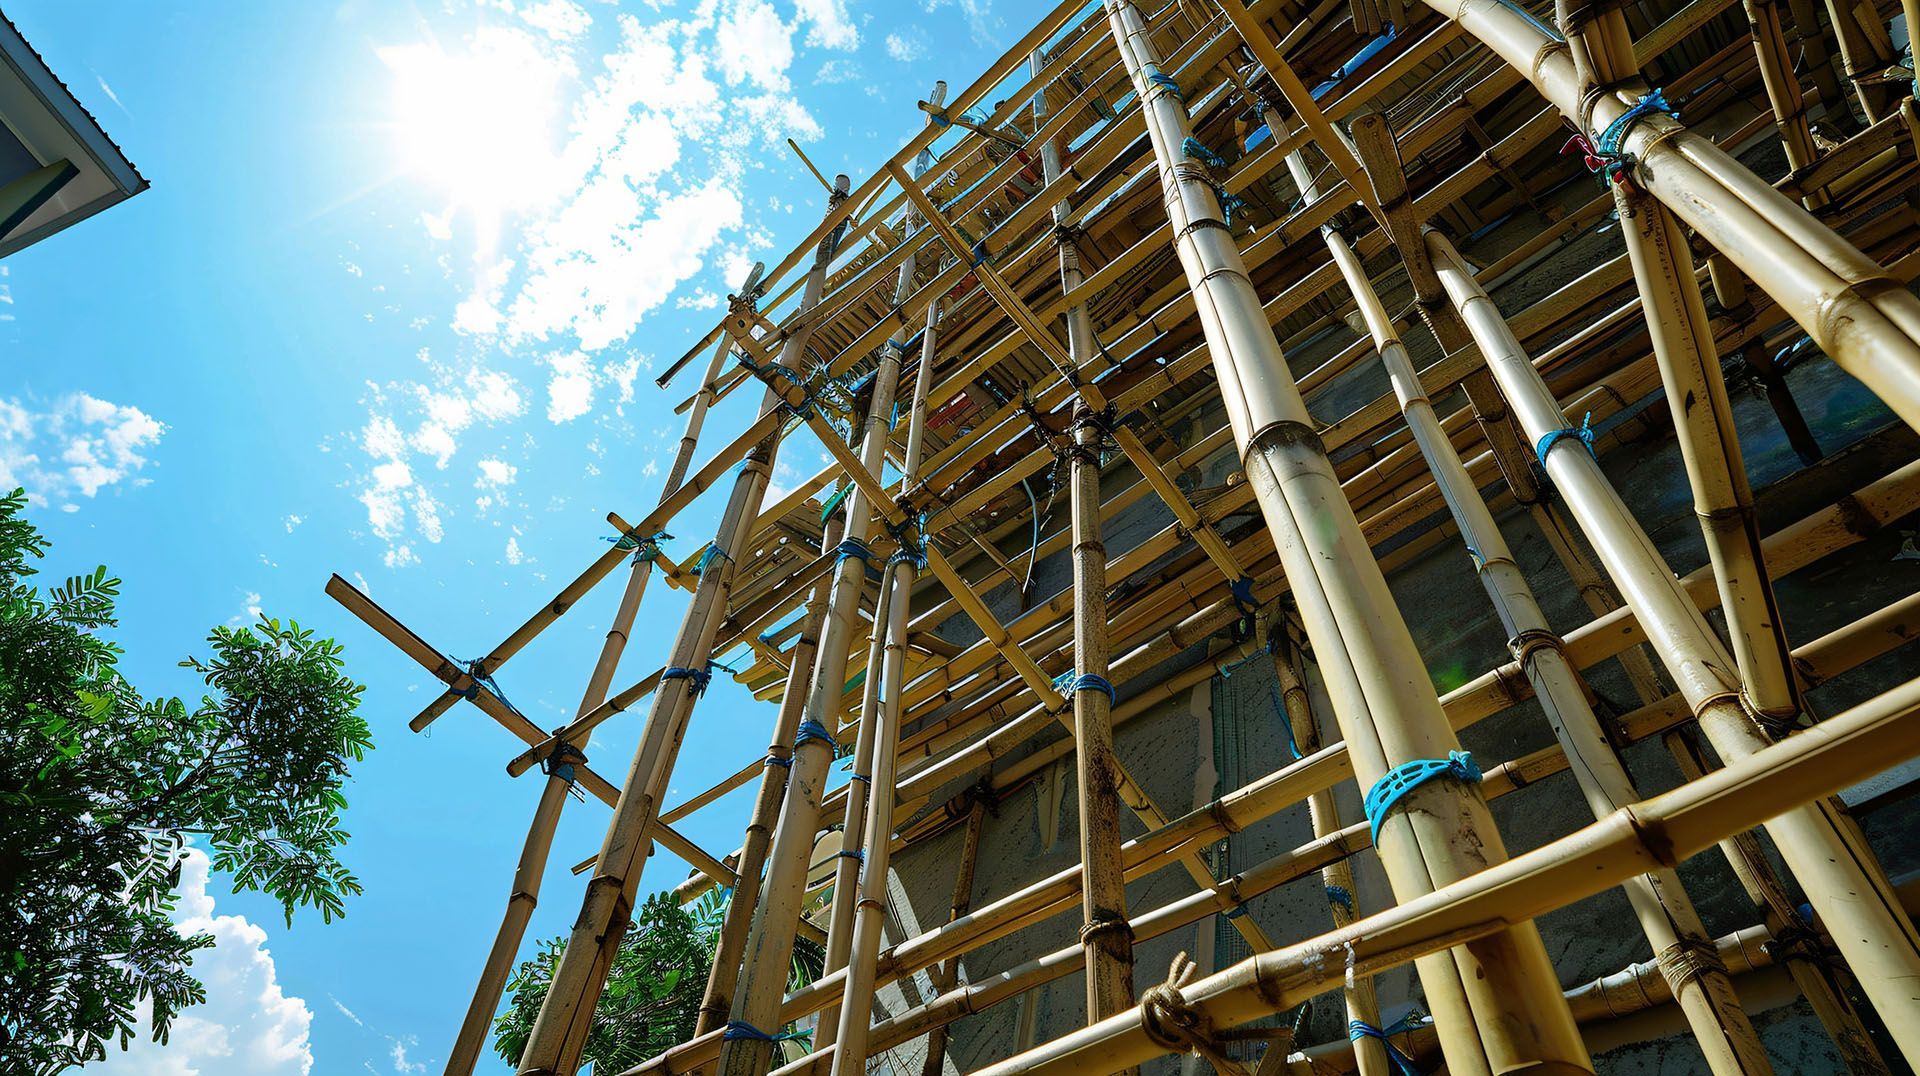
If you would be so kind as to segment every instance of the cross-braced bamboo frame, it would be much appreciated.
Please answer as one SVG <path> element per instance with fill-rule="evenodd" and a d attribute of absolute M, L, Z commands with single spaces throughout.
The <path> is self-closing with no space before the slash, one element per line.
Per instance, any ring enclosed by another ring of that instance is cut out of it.
<path fill-rule="evenodd" d="M 1873 5 L 1790 3 L 1791 28 L 1771 0 L 1663 3 L 1351 2 L 1071 0 L 1053 9 L 968 88 L 922 101 L 926 126 L 860 184 L 829 182 L 826 217 L 789 255 L 744 283 L 719 324 L 658 380 L 709 354 L 661 499 L 561 592 L 484 658 L 457 663 L 335 576 L 328 591 L 446 685 L 415 731 L 466 698 L 526 743 L 508 771 L 548 774 L 508 907 L 448 1070 L 470 1072 L 540 887 L 559 809 L 576 782 L 615 811 L 520 1072 L 571 1072 L 655 842 L 695 867 L 678 895 L 734 887 L 696 1037 L 633 1071 L 767 1073 L 780 1025 L 823 1012 L 811 1053 L 781 1071 L 858 1074 L 878 1052 L 932 1034 L 931 1073 L 952 1022 L 1077 970 L 1086 973 L 1089 1025 L 993 1065 L 992 1072 L 1122 1070 L 1169 1050 L 1194 1050 L 1224 1070 L 1307 1071 L 1285 1032 L 1251 1066 L 1227 1055 L 1234 1027 L 1333 989 L 1360 1030 L 1379 1022 L 1369 975 L 1412 961 L 1434 1020 L 1415 1035 L 1456 1073 L 1592 1069 L 1579 1024 L 1612 981 L 1563 997 L 1530 918 L 1616 884 L 1625 888 L 1666 985 L 1714 1073 L 1766 1073 L 1770 1064 L 1731 986 L 1743 940 L 1710 938 L 1672 868 L 1716 843 L 1763 914 L 1762 931 L 1854 1071 L 1886 1071 L 1883 1048 L 1920 1060 L 1920 935 L 1834 792 L 1920 751 L 1920 680 L 1808 728 L 1804 692 L 1899 645 L 1920 628 L 1913 595 L 1795 649 L 1772 583 L 1920 507 L 1920 463 L 1898 468 L 1781 531 L 1763 534 L 1733 428 L 1722 359 L 1743 355 L 1787 420 L 1799 416 L 1767 355 L 1801 336 L 1920 428 L 1920 125 Z M 1114 728 L 1245 660 L 1266 643 L 1303 758 L 1182 816 L 1165 813 L 1114 746 Z M 1443 695 L 1434 690 L 1382 574 L 1458 537 L 1512 642 L 1513 661 Z M 984 809 L 1070 754 L 1077 760 L 1081 865 L 976 906 L 971 891 Z M 1655 392 L 1665 392 L 1711 564 L 1676 578 L 1600 466 Z M 544 732 L 497 691 L 495 673 L 625 563 L 629 580 L 573 722 Z M 675 807 L 661 802 L 708 676 L 725 671 L 778 709 L 767 756 Z M 962 823 L 968 832 L 950 921 L 883 947 L 890 854 Z M 1487 801 L 1570 768 L 1597 822 L 1517 858 L 1506 855 Z M 1137 989 L 1133 944 L 1215 915 L 1229 918 L 1256 955 L 1209 978 Z M 1550 627 L 1496 520 L 1516 508 L 1537 524 L 1595 619 L 1562 635 Z M 693 596 L 661 668 L 615 692 L 613 676 L 654 571 Z M 1510 316 L 1488 293 L 1556 255 L 1614 213 L 1626 250 Z M 1558 742 L 1467 779 L 1456 730 L 1536 698 Z M 1280 948 L 1244 910 L 1252 896 L 1324 870 L 1331 934 Z M 1315 839 L 1223 880 L 1198 852 L 1207 843 L 1304 802 Z M 957 975 L 960 956 L 1079 904 L 1082 941 L 975 983 Z M 1475 262 L 1457 248 L 1582 175 L 1585 155 L 1607 188 L 1507 252 Z M 670 827 L 759 776 L 760 790 L 739 851 L 715 857 Z M 624 786 L 599 777 L 579 753 L 592 729 L 645 699 L 651 710 Z M 720 488 L 729 498 L 714 540 L 676 564 L 656 540 L 696 497 Z M 784 436 L 804 425 L 833 463 L 770 505 L 767 479 Z M 1617 750 L 1658 734 L 1690 780 L 1643 801 Z M 704 416 L 753 379 L 763 388 L 758 419 L 695 467 Z M 1347 825 L 1328 794 L 1343 781 L 1384 790 L 1424 761 L 1434 773 Z M 1127 908 L 1126 881 L 1177 863 L 1196 892 L 1155 909 Z M 1618 658 L 1641 707 L 1603 720 L 1583 678 Z M 824 924 L 805 914 L 820 832 L 845 831 Z M 800 932 L 826 938 L 830 974 L 783 997 L 790 948 Z M 874 991 L 925 968 L 943 994 L 875 1022 Z M 1165 528 L 1110 555 L 1103 526 L 1149 499 L 1165 509 Z M 1357 908 L 1347 860 L 1374 845 L 1395 904 Z M 1769 184 L 1720 149 L 1762 142 L 1775 131 L 1791 171 Z M 1380 1076 L 1393 1065 L 1381 1036 L 1356 1032 L 1353 1047 L 1313 1059 Z M 1345 329 L 1358 338 L 1312 370 L 1291 369 L 1282 349 Z M 1389 391 L 1339 411 L 1331 391 L 1378 359 Z M 1751 832 L 1763 824 L 1816 913 L 1804 919 Z M 1035 596 L 1034 565 L 1070 550 L 1073 584 Z M 1052 478 L 1072 517 L 1050 533 L 1031 483 Z M 1229 451 L 1233 481 L 1200 490 L 1187 477 Z M 851 735 L 855 781 L 828 791 L 829 762 Z M 1199 643 L 1208 656 L 1171 675 L 1154 671 Z M 1308 674 L 1325 689 L 1326 722 L 1310 711 Z M 977 629 L 970 643 L 941 630 L 957 614 Z M 1121 806 L 1145 829 L 1124 841 Z M 1727 765 L 1712 771 L 1694 730 Z"/>

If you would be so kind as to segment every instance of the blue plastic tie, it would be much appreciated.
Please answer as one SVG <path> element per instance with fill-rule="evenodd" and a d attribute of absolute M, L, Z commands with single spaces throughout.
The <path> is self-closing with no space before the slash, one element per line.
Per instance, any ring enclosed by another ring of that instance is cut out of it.
<path fill-rule="evenodd" d="M 1111 704 L 1117 705 L 1117 694 L 1113 685 L 1106 678 L 1093 674 L 1079 674 L 1071 670 L 1054 679 L 1053 684 L 1056 691 L 1070 698 L 1081 690 L 1086 689 L 1098 690 L 1108 695 Z"/>
<path fill-rule="evenodd" d="M 769 754 L 763 761 L 764 765 L 776 766 L 791 769 L 793 762 L 792 757 L 782 757 Z"/>
<path fill-rule="evenodd" d="M 575 763 L 585 763 L 586 757 L 580 750 L 562 739 L 549 754 L 540 761 L 540 768 L 544 774 L 562 779 L 570 785 L 576 782 Z"/>
<path fill-rule="evenodd" d="M 1179 100 L 1184 102 L 1185 98 L 1178 81 L 1172 77 L 1162 72 L 1155 70 L 1148 73 L 1147 80 L 1150 85 L 1162 87 L 1170 92 Z"/>
<path fill-rule="evenodd" d="M 867 784 L 871 786 L 872 780 L 871 775 L 856 773 L 849 774 L 849 781 L 859 781 Z"/>
<path fill-rule="evenodd" d="M 1230 920 L 1241 918 L 1247 915 L 1247 907 L 1243 904 L 1236 904 L 1235 907 L 1224 913 L 1224 917 Z"/>
<path fill-rule="evenodd" d="M 703 694 L 711 679 L 711 670 L 706 668 L 698 669 L 679 667 L 670 667 L 661 674 L 661 682 L 674 679 L 684 679 L 690 681 L 690 692 L 696 697 Z"/>
<path fill-rule="evenodd" d="M 1222 157 L 1190 134 L 1182 141 L 1182 151 L 1185 156 L 1196 159 L 1213 168 L 1225 168 L 1228 164 Z"/>
<path fill-rule="evenodd" d="M 868 567 L 872 566 L 875 555 L 872 549 L 857 539 L 846 539 L 836 547 L 837 559 L 836 563 L 851 559 L 857 559 Z"/>
<path fill-rule="evenodd" d="M 752 1041 L 774 1043 L 804 1039 L 808 1033 L 800 1031 L 788 1031 L 771 1035 L 744 1021 L 734 1020 L 727 1023 L 723 1032 L 723 1041 Z"/>
<path fill-rule="evenodd" d="M 486 660 L 485 657 L 465 660 L 454 658 L 454 663 L 461 667 L 471 680 L 469 687 L 462 689 L 449 687 L 450 693 L 461 698 L 472 700 L 477 698 L 482 686 L 512 713 L 520 714 L 518 708 L 512 703 L 491 674 L 484 674 L 479 671 Z"/>
<path fill-rule="evenodd" d="M 660 542 L 670 540 L 674 537 L 665 531 L 660 531 L 644 538 L 638 538 L 632 535 L 603 536 L 602 540 L 614 544 L 617 550 L 634 550 L 634 556 L 631 563 L 637 565 L 651 561 L 660 551 Z"/>
<path fill-rule="evenodd" d="M 1433 779 L 1444 777 L 1467 783 L 1478 783 L 1482 778 L 1482 772 L 1466 751 L 1451 751 L 1446 760 L 1430 759 L 1413 760 L 1391 769 L 1370 788 L 1364 799 L 1364 809 L 1370 823 L 1373 838 L 1377 845 L 1380 825 L 1388 813 L 1408 792 Z"/>
<path fill-rule="evenodd" d="M 837 858 L 850 858 L 860 862 L 864 863 L 865 859 L 863 850 L 856 849 L 851 851 L 843 850 L 837 853 Z"/>
<path fill-rule="evenodd" d="M 1632 155 L 1625 153 L 1623 148 L 1624 142 L 1634 125 L 1652 114 L 1664 114 L 1677 119 L 1679 114 L 1665 100 L 1662 88 L 1654 88 L 1608 125 L 1594 142 L 1594 155 L 1605 162 L 1602 173 L 1607 181 L 1617 181 L 1635 163 Z"/>
<path fill-rule="evenodd" d="M 1582 443 L 1589 454 L 1597 463 L 1597 453 L 1595 449 L 1595 436 L 1591 426 L 1591 413 L 1587 412 L 1580 427 L 1570 427 L 1548 432 L 1539 439 L 1536 449 L 1537 458 L 1543 467 L 1546 465 L 1548 454 L 1560 440 L 1570 438 Z"/>
<path fill-rule="evenodd" d="M 800 723 L 794 745 L 796 749 L 803 744 L 816 741 L 825 743 L 830 750 L 837 751 L 838 745 L 833 736 L 825 726 L 816 720 L 809 719 Z"/>
<path fill-rule="evenodd" d="M 715 545 L 710 545 L 697 560 L 693 570 L 695 575 L 704 575 L 708 567 L 717 559 L 723 558 L 730 561 L 734 558 Z"/>
<path fill-rule="evenodd" d="M 1337 904 L 1343 907 L 1350 916 L 1355 912 L 1355 904 L 1353 896 L 1350 891 L 1343 887 L 1335 885 L 1326 885 L 1325 892 L 1330 904 Z"/>
<path fill-rule="evenodd" d="M 1389 1036 L 1398 1032 L 1393 1029 L 1411 1030 L 1410 1027 L 1401 1028 L 1404 1021 L 1394 1024 L 1394 1028 L 1384 1030 L 1361 1021 L 1356 1020 L 1349 1022 L 1349 1040 L 1356 1042 L 1364 1038 L 1377 1038 L 1383 1043 L 1396 1070 L 1403 1076 L 1422 1076 L 1414 1062 L 1392 1042 Z"/>

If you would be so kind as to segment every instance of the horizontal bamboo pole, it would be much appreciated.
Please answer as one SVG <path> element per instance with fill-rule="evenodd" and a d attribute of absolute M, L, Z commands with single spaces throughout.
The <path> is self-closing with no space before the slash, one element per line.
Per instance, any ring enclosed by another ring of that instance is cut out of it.
<path fill-rule="evenodd" d="M 1836 792 L 1920 754 L 1920 680 L 1913 680 L 1707 776 L 1619 811 L 1577 832 L 1398 906 L 1302 944 L 1259 956 L 1173 992 L 1177 1010 L 1199 1012 L 1207 1027 L 1226 1028 L 1284 1009 L 1339 984 L 1349 971 L 1373 973 L 1551 911 L 1651 870 L 1670 868 L 1750 826 L 1753 817 L 1769 817 Z M 978 1076 L 1037 1076 L 1107 1070 L 1147 1061 L 1166 1052 L 1146 1030 L 1166 1023 L 1135 1008 L 979 1072 Z"/>

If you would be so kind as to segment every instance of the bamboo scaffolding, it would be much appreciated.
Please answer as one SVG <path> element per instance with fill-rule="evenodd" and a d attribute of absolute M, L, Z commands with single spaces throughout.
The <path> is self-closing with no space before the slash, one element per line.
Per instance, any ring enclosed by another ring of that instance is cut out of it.
<path fill-rule="evenodd" d="M 1476 572 L 1508 635 L 1508 646 L 1528 679 L 1597 819 L 1641 798 L 1587 701 L 1587 690 L 1564 655 L 1565 641 L 1550 628 L 1493 517 L 1438 424 L 1430 401 L 1360 262 L 1344 238 L 1331 230 L 1325 238 L 1359 305 L 1410 426 L 1465 543 Z M 1671 980 L 1711 1071 L 1718 1073 L 1772 1073 L 1766 1054 L 1734 993 L 1726 971 L 1701 958 L 1712 942 L 1676 873 L 1661 871 L 1629 879 L 1625 888 L 1636 917 Z M 1725 590 L 1721 591 L 1722 610 L 1730 604 Z"/>
<path fill-rule="evenodd" d="M 1200 309 L 1236 438 L 1327 679 L 1345 739 L 1358 750 L 1357 774 L 1369 786 L 1402 764 L 1459 750 L 1428 682 L 1404 675 L 1421 667 L 1413 642 L 1391 601 L 1299 397 L 1227 231 L 1218 197 L 1205 173 L 1180 158 L 1192 128 L 1178 94 L 1151 80 L 1159 59 L 1137 11 L 1123 0 L 1109 0 L 1105 8 L 1145 108 L 1177 246 Z M 1488 938 L 1478 939 L 1452 957 L 1421 962 L 1422 982 L 1446 1034 L 1449 1066 L 1457 1072 L 1504 1071 L 1530 1064 L 1590 1072 L 1584 1047 L 1552 984 L 1551 965 L 1531 924 L 1517 924 Z M 1446 781 L 1425 783 L 1407 793 L 1409 808 L 1383 820 L 1383 860 L 1397 895 L 1404 901 L 1501 860 L 1503 852 L 1485 805 L 1473 788 Z"/>
<path fill-rule="evenodd" d="M 1651 643 L 1693 708 L 1702 730 L 1724 759 L 1742 759 L 1763 749 L 1769 739 L 1764 729 L 1741 707 L 1731 661 L 1696 606 L 1689 601 L 1637 522 L 1627 513 L 1590 452 L 1551 451 L 1566 435 L 1550 436 L 1567 427 L 1556 402 L 1446 238 L 1429 231 L 1427 246 L 1449 294 L 1474 333 L 1497 379 L 1528 433 L 1540 439 L 1542 462 L 1595 547 L 1604 567 L 1632 606 Z M 1870 853 L 1843 833 L 1843 824 L 1830 806 L 1815 804 L 1771 820 L 1766 826 L 1789 867 L 1799 877 L 1817 911 L 1835 928 L 1834 938 L 1902 1050 L 1920 1054 L 1920 1002 L 1906 985 L 1920 980 L 1920 935 L 1898 904 L 1887 899 L 1889 889 Z"/>
<path fill-rule="evenodd" d="M 767 1032 L 819 1012 L 813 1051 L 783 1072 L 854 1073 L 883 1051 L 928 1035 L 926 1072 L 948 1051 L 948 1026 L 995 1003 L 1083 971 L 1093 1036 L 1106 1013 L 1126 1013 L 1135 983 L 1121 956 L 1124 937 L 1144 939 L 1222 915 L 1261 952 L 1252 968 L 1355 938 L 1355 927 L 1405 932 L 1358 944 L 1350 975 L 1292 976 L 1257 1004 L 1339 986 L 1353 1020 L 1377 1023 L 1370 973 L 1416 961 L 1450 1072 L 1587 1071 L 1588 1060 L 1528 915 L 1566 904 L 1592 880 L 1533 888 L 1531 855 L 1506 862 L 1485 803 L 1569 767 L 1621 855 L 1563 841 L 1626 888 L 1715 1072 L 1765 1071 L 1765 1060 L 1671 871 L 1632 850 L 1616 828 L 1636 794 L 1613 749 L 1660 735 L 1688 780 L 1677 796 L 1725 782 L 1683 724 L 1697 715 L 1742 783 L 1757 756 L 1803 766 L 1767 746 L 1733 696 L 1712 695 L 1684 659 L 1695 646 L 1714 676 L 1783 728 L 1802 691 L 1903 641 L 1920 618 L 1920 598 L 1905 599 L 1789 655 L 1771 584 L 1920 505 L 1920 466 L 1906 467 L 1761 542 L 1717 358 L 1743 352 L 1779 401 L 1786 383 L 1764 356 L 1795 344 L 1793 321 L 1911 425 L 1920 416 L 1920 308 L 1903 289 L 1920 269 L 1913 108 L 1893 109 L 1878 78 L 1889 61 L 1871 7 L 1835 21 L 1848 79 L 1868 104 L 1870 126 L 1834 144 L 1840 86 L 1806 0 L 1793 0 L 1791 37 L 1771 0 L 1743 0 L 1750 45 L 1726 17 L 1733 0 L 1657 3 L 1630 41 L 1617 10 L 1561 12 L 1568 42 L 1503 0 L 1451 0 L 1439 14 L 1340 0 L 1171 5 L 1148 22 L 1129 3 L 1059 4 L 951 103 L 921 103 L 929 121 L 659 378 L 713 347 L 712 367 L 679 409 L 691 427 L 756 376 L 766 386 L 760 417 L 698 465 L 686 439 L 659 506 L 617 534 L 642 539 L 745 464 L 712 545 L 676 564 L 657 556 L 631 566 L 616 628 L 655 568 L 694 598 L 675 651 L 659 669 L 611 695 L 598 664 L 574 720 L 540 731 L 491 686 L 500 668 L 620 566 L 610 549 L 482 659 L 450 660 L 343 583 L 332 591 L 447 688 L 414 721 L 416 729 L 468 698 L 528 746 L 507 768 L 557 770 L 601 723 L 652 697 L 632 774 L 616 787 L 583 764 L 573 767 L 582 788 L 617 807 L 581 924 L 606 911 L 606 928 L 570 950 L 535 1037 L 550 1063 L 524 1072 L 576 1068 L 593 1000 L 653 840 L 695 866 L 679 897 L 734 884 L 693 1037 L 634 1071 L 766 1072 Z M 1346 741 L 1319 748 L 1285 614 L 1268 616 L 1284 712 L 1307 757 L 1170 819 L 1112 754 L 1112 735 L 1256 652 L 1237 625 L 1295 602 Z M 1622 549 L 1646 544 L 1595 537 L 1591 505 L 1565 503 L 1535 475 L 1538 440 L 1565 425 L 1556 403 L 1618 423 L 1595 449 L 1665 427 L 1642 407 L 1656 391 L 1667 395 L 1708 545 L 1709 567 L 1686 578 L 1620 580 Z M 1372 843 L 1368 824 L 1340 826 L 1332 789 L 1357 778 L 1364 791 L 1396 764 L 1448 753 L 1455 730 L 1537 697 L 1561 742 L 1491 769 L 1478 786 L 1434 780 L 1376 819 L 1397 908 L 1361 920 L 1331 901 L 1335 934 L 1267 954 L 1269 943 L 1243 902 L 1320 871 L 1318 884 L 1351 891 L 1349 857 Z M 1894 1025 L 1900 961 L 1869 956 L 1857 979 L 1824 955 L 1821 926 L 1860 960 L 1859 919 L 1803 924 L 1751 832 L 1720 841 L 1794 982 L 1857 1072 L 1887 1071 L 1845 998 L 1857 980 Z M 1429 683 L 1382 575 L 1463 539 L 1513 641 L 1514 659 L 1440 696 Z M 691 705 L 683 672 L 742 652 L 735 679 L 778 706 L 767 758 L 660 812 Z M 972 906 L 986 812 L 1070 759 L 1079 769 L 1080 862 Z M 1479 344 L 1446 301 L 1467 270 L 1451 263 L 1443 287 L 1420 226 L 1444 221 L 1466 242 L 1487 290 L 1592 257 L 1610 207 L 1620 209 L 1629 251 L 1600 255 L 1507 323 L 1512 339 Z M 882 947 L 893 857 L 964 825 L 951 913 L 941 925 Z M 1903 924 L 1858 830 L 1828 802 L 1768 823 L 1797 869 L 1824 855 L 1865 865 L 1841 880 L 1887 914 L 1880 928 Z M 1552 637 L 1493 524 L 1495 513 L 1525 509 L 1594 619 Z M 1315 840 L 1222 880 L 1195 854 L 1223 835 L 1304 804 Z M 1554 156 L 1561 114 L 1592 137 L 1619 123 L 1632 182 L 1597 198 L 1570 197 L 1579 162 Z M 1622 121 L 1645 68 L 1731 153 L 1782 140 L 1789 172 L 1771 186 L 1663 114 Z M 828 466 L 771 504 L 744 490 L 769 443 L 799 417 L 828 449 Z M 741 849 L 723 863 L 671 828 L 761 774 Z M 991 975 L 974 966 L 982 946 L 1075 908 L 1089 932 L 1077 943 Z M 481 995 L 517 914 L 529 913 L 566 781 L 548 775 Z M 801 910 L 829 887 L 828 975 L 783 998 L 794 935 L 821 932 Z M 1641 708 L 1612 719 L 1603 737 L 1581 676 L 1619 658 Z M 1124 885 L 1178 864 L 1199 888 L 1144 913 L 1126 906 Z M 1519 424 L 1489 365 L 1544 387 L 1555 426 Z M 1750 804 L 1714 797 L 1680 802 L 1681 825 L 1755 826 Z M 867 780 L 826 795 L 827 740 L 855 740 L 853 766 Z M 932 992 L 875 1022 L 880 988 L 928 969 Z M 808 884 L 809 852 L 830 823 L 845 835 L 833 876 Z M 873 400 L 857 411 L 816 390 L 872 371 Z M 846 542 L 894 554 L 871 596 Z M 1285 1033 L 1272 1039 L 1259 1075 L 1307 1069 Z M 884 426 L 903 367 L 915 371 L 905 436 Z M 1400 336 L 1417 313 L 1441 346 L 1417 367 Z M 1178 982 L 1143 995 L 1162 1016 L 1198 996 Z M 1380 33 L 1364 60 L 1347 56 L 1342 20 Z M 1694 612 L 1727 610 L 1731 656 Z M 1359 1040 L 1368 1076 L 1392 1070 L 1377 1039 Z M 1801 873 L 1809 890 L 1833 890 L 1844 863 Z M 1377 278 L 1365 260 L 1394 251 L 1408 273 Z M 1101 537 L 1125 528 L 1146 536 L 1109 558 Z M 1676 669 L 1682 693 L 1668 696 L 1645 652 Z M 1497 922 L 1470 923 L 1473 901 L 1502 901 Z M 956 642 L 946 621 L 963 614 L 982 634 Z M 1066 562 L 1074 581 L 1056 594 L 1045 567 Z M 1803 92 L 1786 44 L 1793 40 L 1813 81 Z M 1121 841 L 1124 802 L 1146 831 Z M 1280 352 L 1313 354 L 1312 369 L 1288 370 Z M 926 580 L 898 558 L 925 547 Z"/>
<path fill-rule="evenodd" d="M 1173 992 L 1166 1005 L 1198 1013 L 1204 1027 L 1222 1028 L 1277 1010 L 1338 983 L 1348 967 L 1377 971 L 1494 931 L 1647 871 L 1671 867 L 1748 825 L 1749 811 L 1772 815 L 1821 798 L 1873 774 L 1886 758 L 1905 760 L 1920 753 L 1920 680 L 1911 682 L 1679 789 L 1623 808 L 1579 832 L 1318 939 L 1261 956 Z M 1150 1035 L 1167 1033 L 1167 1021 L 1136 1008 L 977 1073 L 981 1076 L 1102 1071 L 1150 1059 L 1168 1049 Z"/>
<path fill-rule="evenodd" d="M 709 559 L 673 647 L 673 668 L 682 675 L 660 681 L 630 774 L 593 871 L 579 918 L 554 969 L 549 988 L 518 1065 L 521 1073 L 560 1074 L 576 1071 L 598 998 L 631 916 L 632 904 L 657 823 L 655 816 L 690 716 L 699 678 L 707 675 L 718 620 L 735 565 L 727 547 L 735 547 L 755 517 L 765 492 L 780 438 L 777 424 L 745 458 L 715 537 L 721 555 Z M 821 279 L 833 254 L 835 234 L 830 230 L 820 247 L 803 302 L 817 301 Z M 781 354 L 781 367 L 798 370 L 806 345 L 805 332 L 789 339 Z M 769 390 L 762 414 L 777 414 L 778 395 Z M 843 195 L 847 184 L 842 176 L 835 191 Z"/>

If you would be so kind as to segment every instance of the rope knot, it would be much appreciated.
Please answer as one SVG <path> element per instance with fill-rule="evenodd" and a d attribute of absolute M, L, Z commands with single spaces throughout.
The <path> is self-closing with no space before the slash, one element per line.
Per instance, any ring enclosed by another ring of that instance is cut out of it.
<path fill-rule="evenodd" d="M 1173 957 L 1167 980 L 1148 989 L 1142 994 L 1140 1003 L 1142 1031 L 1156 1044 L 1170 1051 L 1208 1055 L 1215 1053 L 1210 1044 L 1210 1028 L 1203 1014 L 1184 1000 L 1180 989 L 1193 980 L 1199 969 L 1184 951 Z"/>
<path fill-rule="evenodd" d="M 1726 974 L 1726 966 L 1713 941 L 1698 937 L 1684 937 L 1654 954 L 1660 971 L 1677 997 L 1687 984 L 1713 973 Z"/>

